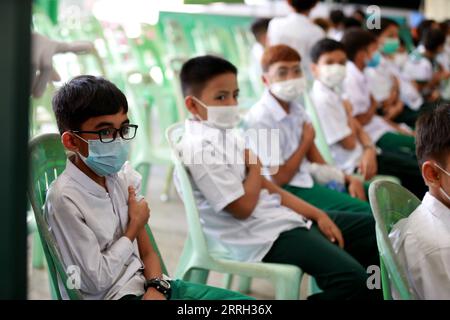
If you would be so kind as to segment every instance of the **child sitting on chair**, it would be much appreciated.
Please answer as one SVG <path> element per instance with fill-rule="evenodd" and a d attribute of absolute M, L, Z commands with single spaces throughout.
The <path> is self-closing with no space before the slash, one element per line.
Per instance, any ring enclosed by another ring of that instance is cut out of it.
<path fill-rule="evenodd" d="M 406 269 L 409 283 L 418 299 L 450 299 L 450 104 L 445 104 L 423 114 L 417 122 L 417 156 L 421 166 L 423 177 L 429 189 L 424 197 L 420 206 L 406 219 L 400 220 L 392 229 L 390 236 L 395 251 L 398 256 L 400 264 Z"/>
<path fill-rule="evenodd" d="M 80 286 L 79 290 L 85 299 L 139 299 L 150 300 L 183 299 L 245 299 L 245 296 L 225 290 L 163 278 L 160 259 L 151 243 L 145 227 L 149 218 L 150 210 L 147 203 L 139 193 L 141 177 L 126 163 L 131 140 L 136 136 L 137 126 L 130 123 L 127 115 L 128 105 L 125 95 L 112 83 L 102 78 L 91 76 L 78 76 L 60 88 L 53 99 L 53 107 L 64 147 L 75 154 L 68 159 L 66 169 L 49 188 L 45 205 L 45 213 L 47 221 L 58 245 L 64 267 L 77 266 Z M 68 298 L 63 285 L 59 283 L 62 296 Z"/>

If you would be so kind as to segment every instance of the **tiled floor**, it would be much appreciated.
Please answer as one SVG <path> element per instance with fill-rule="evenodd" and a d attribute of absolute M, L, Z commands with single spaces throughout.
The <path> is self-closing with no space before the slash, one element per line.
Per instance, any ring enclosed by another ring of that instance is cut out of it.
<path fill-rule="evenodd" d="M 185 217 L 183 205 L 173 187 L 171 190 L 169 202 L 162 202 L 160 199 L 160 193 L 162 189 L 167 168 L 163 167 L 154 167 L 149 182 L 149 190 L 147 196 L 151 209 L 151 216 L 149 222 L 167 267 L 170 275 L 174 274 L 184 243 L 187 233 L 187 225 Z M 50 299 L 49 284 L 46 270 L 39 270 L 31 268 L 31 263 L 29 263 L 29 299 Z M 250 295 L 258 299 L 274 299 L 274 290 L 271 284 L 267 281 L 259 279 L 254 279 L 252 283 Z M 222 286 L 222 275 L 217 273 L 211 273 L 208 282 L 209 285 Z M 301 296 L 305 297 L 307 281 L 303 281 L 301 291 Z M 233 289 L 237 289 L 237 278 L 233 284 Z M 32 237 L 29 242 L 32 246 Z"/>

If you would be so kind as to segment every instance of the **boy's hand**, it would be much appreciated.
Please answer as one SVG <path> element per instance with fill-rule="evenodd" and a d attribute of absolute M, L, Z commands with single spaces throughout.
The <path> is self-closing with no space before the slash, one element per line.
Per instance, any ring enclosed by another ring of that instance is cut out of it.
<path fill-rule="evenodd" d="M 131 241 L 134 241 L 138 233 L 147 223 L 150 216 L 150 210 L 147 202 L 143 198 L 139 201 L 136 200 L 135 190 L 131 185 L 128 189 L 129 195 L 128 207 L 129 221 L 128 228 L 125 236 L 129 237 Z"/>
<path fill-rule="evenodd" d="M 143 297 L 142 300 L 167 300 L 165 296 L 154 288 L 148 288 Z"/>
<path fill-rule="evenodd" d="M 357 198 L 364 201 L 367 201 L 363 184 L 358 178 L 350 176 L 347 177 L 348 185 L 348 191 L 351 196 L 355 198 Z"/>
<path fill-rule="evenodd" d="M 315 136 L 315 132 L 313 127 L 311 123 L 306 123 L 308 122 L 304 123 L 303 128 L 302 136 L 300 146 L 304 144 L 306 144 L 309 146 L 311 146 L 314 141 Z"/>
<path fill-rule="evenodd" d="M 377 171 L 377 161 L 375 148 L 366 148 L 361 158 L 359 165 L 359 172 L 364 178 L 364 180 L 369 180 L 374 176 L 376 175 Z"/>
<path fill-rule="evenodd" d="M 339 247 L 343 248 L 344 246 L 344 240 L 342 234 L 340 230 L 330 218 L 326 213 L 322 213 L 316 221 L 320 230 L 330 241 L 334 243 L 338 243 Z"/>

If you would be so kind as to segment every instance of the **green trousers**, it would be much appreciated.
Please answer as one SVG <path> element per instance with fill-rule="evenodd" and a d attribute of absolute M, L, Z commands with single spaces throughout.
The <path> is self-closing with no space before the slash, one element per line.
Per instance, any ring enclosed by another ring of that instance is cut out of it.
<path fill-rule="evenodd" d="M 379 265 L 379 258 L 376 244 L 375 229 L 375 223 L 372 216 L 350 213 L 329 212 L 329 215 L 340 229 L 344 238 L 344 249 L 328 240 L 321 232 L 315 222 L 310 230 L 303 228 L 298 228 L 282 233 L 274 243 L 262 261 L 277 263 L 292 264 L 297 266 L 310 275 L 314 277 L 322 292 L 311 295 L 308 299 L 334 300 L 353 299 L 382 299 L 381 289 L 370 290 L 367 286 L 368 273 L 366 271 L 368 266 Z"/>
<path fill-rule="evenodd" d="M 390 132 L 385 134 L 377 141 L 376 145 L 382 150 L 381 154 L 377 156 L 378 164 L 378 174 L 397 176 L 401 181 L 402 185 L 408 189 L 421 199 L 422 199 L 427 190 L 427 188 L 422 177 L 421 171 L 416 158 L 415 149 L 415 141 L 414 137 Z"/>
<path fill-rule="evenodd" d="M 171 286 L 171 295 L 170 300 L 254 300 L 253 298 L 234 291 L 218 288 L 200 284 L 192 283 L 181 280 L 170 280 Z M 121 298 L 121 300 L 141 300 L 142 296 L 128 295 Z"/>
<path fill-rule="evenodd" d="M 371 216 L 372 212 L 369 203 L 359 199 L 351 197 L 348 193 L 344 193 L 332 190 L 315 182 L 313 188 L 301 188 L 288 185 L 283 187 L 284 189 L 305 201 L 325 211 L 335 211 L 348 212 L 365 213 Z"/>
<path fill-rule="evenodd" d="M 436 103 L 423 103 L 417 111 L 411 109 L 407 106 L 405 106 L 403 110 L 394 120 L 397 123 L 404 123 L 408 125 L 410 127 L 414 129 L 415 127 L 416 122 L 418 118 L 422 113 L 427 111 L 430 110 L 436 106 Z"/>

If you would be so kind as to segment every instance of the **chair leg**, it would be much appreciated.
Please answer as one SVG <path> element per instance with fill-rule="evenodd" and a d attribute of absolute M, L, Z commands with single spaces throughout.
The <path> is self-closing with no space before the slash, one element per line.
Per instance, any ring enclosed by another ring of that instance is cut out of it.
<path fill-rule="evenodd" d="M 206 284 L 208 279 L 209 273 L 209 271 L 210 270 L 193 268 L 188 271 L 188 281 L 193 283 Z"/>
<path fill-rule="evenodd" d="M 299 296 L 301 277 L 282 277 L 277 278 L 273 281 L 275 288 L 275 300 L 298 300 Z"/>
<path fill-rule="evenodd" d="M 41 240 L 37 231 L 33 234 L 32 255 L 32 264 L 33 268 L 38 269 L 43 269 L 44 267 L 44 254 L 42 245 Z"/>
<path fill-rule="evenodd" d="M 223 281 L 223 287 L 226 289 L 230 290 L 232 285 L 233 277 L 233 276 L 234 275 L 226 273 L 228 274 L 224 274 Z"/>
<path fill-rule="evenodd" d="M 250 277 L 241 276 L 239 279 L 239 291 L 246 294 L 250 292 L 251 282 L 252 278 Z"/>
<path fill-rule="evenodd" d="M 172 185 L 173 178 L 174 166 L 175 165 L 171 164 L 168 169 L 168 171 L 166 177 L 165 183 L 162 194 L 160 196 L 161 201 L 166 202 L 169 200 L 169 195 L 170 189 Z"/>
<path fill-rule="evenodd" d="M 317 283 L 314 277 L 310 276 L 308 276 L 309 278 L 308 291 L 308 295 L 316 294 L 322 292 L 322 291 L 317 284 Z"/>

